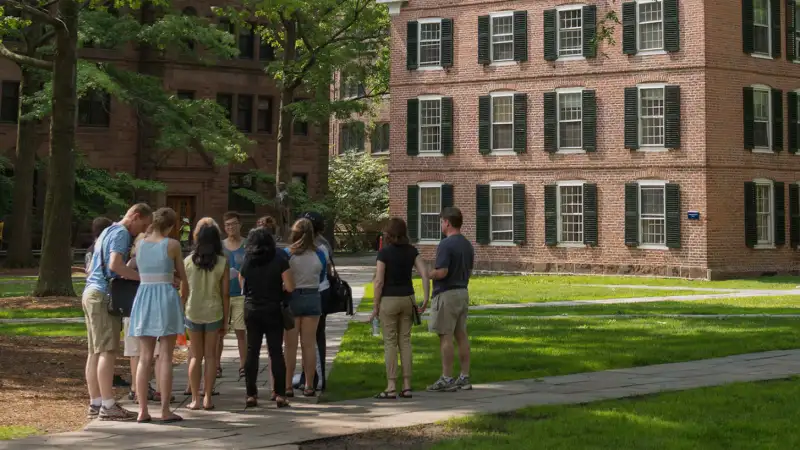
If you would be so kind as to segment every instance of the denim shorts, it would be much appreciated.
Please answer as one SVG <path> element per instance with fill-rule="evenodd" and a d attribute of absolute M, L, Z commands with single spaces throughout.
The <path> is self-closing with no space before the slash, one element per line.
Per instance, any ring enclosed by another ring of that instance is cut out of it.
<path fill-rule="evenodd" d="M 300 288 L 293 291 L 289 306 L 292 312 L 295 317 L 314 316 L 321 316 L 322 314 L 321 298 L 318 289 L 312 288 Z"/>
<path fill-rule="evenodd" d="M 188 330 L 195 332 L 213 332 L 218 330 L 222 328 L 223 324 L 223 320 L 219 320 L 214 322 L 208 323 L 195 323 L 191 321 L 187 318 L 185 321 L 185 325 Z"/>

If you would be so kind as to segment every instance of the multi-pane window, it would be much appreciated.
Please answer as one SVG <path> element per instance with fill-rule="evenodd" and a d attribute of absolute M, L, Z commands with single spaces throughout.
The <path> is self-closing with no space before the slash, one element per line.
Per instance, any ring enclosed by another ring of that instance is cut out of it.
<path fill-rule="evenodd" d="M 218 93 L 216 98 L 216 102 L 221 106 L 222 106 L 226 113 L 226 117 L 230 120 L 232 118 L 233 102 L 233 94 Z"/>
<path fill-rule="evenodd" d="M 253 59 L 255 52 L 255 25 L 250 24 L 247 26 L 242 26 L 239 30 L 238 42 L 239 54 L 239 59 Z"/>
<path fill-rule="evenodd" d="M 87 93 L 83 98 L 79 99 L 78 106 L 78 124 L 84 126 L 93 126 L 108 127 L 110 124 L 110 95 L 104 92 L 94 90 Z"/>
<path fill-rule="evenodd" d="M 255 204 L 237 191 L 245 190 L 256 192 L 255 180 L 252 175 L 240 173 L 233 173 L 229 175 L 229 188 L 228 209 L 242 213 L 255 213 Z"/>
<path fill-rule="evenodd" d="M 420 153 L 441 153 L 441 99 L 435 99 L 433 100 L 422 100 L 419 102 L 420 106 L 420 129 L 421 141 Z"/>
<path fill-rule="evenodd" d="M 491 222 L 491 241 L 513 241 L 513 191 L 512 186 L 492 186 L 490 200 Z"/>
<path fill-rule="evenodd" d="M 420 240 L 439 240 L 441 237 L 441 229 L 439 215 L 441 211 L 441 187 L 437 186 L 435 187 L 420 187 Z"/>
<path fill-rule="evenodd" d="M 770 27 L 770 0 L 753 0 L 753 15 L 754 21 L 753 44 L 753 49 L 755 53 L 770 54 L 770 36 L 771 32 Z"/>
<path fill-rule="evenodd" d="M 558 57 L 582 55 L 583 50 L 582 23 L 582 8 L 558 11 Z"/>
<path fill-rule="evenodd" d="M 195 91 L 179 90 L 176 94 L 177 98 L 181 100 L 194 100 L 195 96 Z"/>
<path fill-rule="evenodd" d="M 352 98 L 359 97 L 361 85 L 358 80 L 353 77 L 343 73 L 340 77 L 341 77 L 340 89 L 340 95 L 342 99 Z"/>
<path fill-rule="evenodd" d="M 772 197 L 772 191 L 773 187 L 771 183 L 761 182 L 757 182 L 755 187 L 756 195 L 756 218 L 757 244 L 765 245 L 769 245 L 773 243 L 772 206 L 773 202 Z"/>
<path fill-rule="evenodd" d="M 18 118 L 19 96 L 19 89 L 20 83 L 15 81 L 2 81 L 2 98 L 0 98 L 0 121 L 5 122 L 11 122 L 16 123 Z"/>
<path fill-rule="evenodd" d="M 513 150 L 513 95 L 500 95 L 492 97 L 492 151 Z"/>
<path fill-rule="evenodd" d="M 260 39 L 259 52 L 259 61 L 273 61 L 275 58 L 275 53 L 274 49 L 265 36 Z"/>
<path fill-rule="evenodd" d="M 771 132 L 770 120 L 771 116 L 770 91 L 767 89 L 753 89 L 753 96 L 754 124 L 754 146 L 758 148 L 771 148 Z"/>
<path fill-rule="evenodd" d="M 507 15 L 497 16 L 491 17 L 491 61 L 510 61 L 514 59 L 513 40 L 513 15 L 509 14 Z"/>
<path fill-rule="evenodd" d="M 340 153 L 352 151 L 355 152 L 360 152 L 364 150 L 364 124 L 359 122 L 355 122 L 353 123 L 343 124 L 341 128 L 341 142 Z"/>
<path fill-rule="evenodd" d="M 433 22 L 421 22 L 419 25 L 419 67 L 433 66 L 437 66 L 441 65 L 441 21 Z"/>
<path fill-rule="evenodd" d="M 659 50 L 663 49 L 663 0 L 639 0 L 637 13 L 638 41 L 639 51 L 655 50 Z"/>
<path fill-rule="evenodd" d="M 378 153 L 385 153 L 389 151 L 390 135 L 389 123 L 378 123 L 373 130 L 371 138 L 371 151 L 373 154 Z"/>
<path fill-rule="evenodd" d="M 795 32 L 795 49 L 796 55 L 800 48 L 800 27 L 796 27 Z M 795 0 L 795 23 L 799 23 L 797 22 L 800 21 L 800 1 Z M 795 57 L 795 55 L 789 55 L 795 59 L 800 59 Z"/>
<path fill-rule="evenodd" d="M 639 208 L 640 214 L 639 219 L 640 239 L 640 243 L 644 245 L 656 245 L 660 246 L 665 245 L 666 241 L 665 185 L 650 185 L 644 184 L 640 185 L 639 196 Z"/>
<path fill-rule="evenodd" d="M 258 100 L 257 121 L 257 131 L 259 132 L 272 133 L 272 97 L 263 97 L 259 96 Z"/>
<path fill-rule="evenodd" d="M 252 132 L 253 106 L 253 95 L 243 95 L 239 94 L 237 101 L 237 112 L 236 121 L 237 127 L 240 131 L 249 133 Z"/>
<path fill-rule="evenodd" d="M 558 94 L 558 149 L 578 149 L 582 148 L 582 96 L 581 92 L 566 92 Z"/>
<path fill-rule="evenodd" d="M 558 219 L 559 223 L 558 232 L 558 242 L 568 244 L 584 244 L 583 197 L 583 184 L 568 184 L 558 186 Z"/>
<path fill-rule="evenodd" d="M 663 87 L 643 87 L 639 89 L 639 104 L 640 112 L 639 116 L 640 136 L 640 146 L 646 146 L 663 147 L 665 138 L 665 123 L 664 110 L 665 104 Z"/>

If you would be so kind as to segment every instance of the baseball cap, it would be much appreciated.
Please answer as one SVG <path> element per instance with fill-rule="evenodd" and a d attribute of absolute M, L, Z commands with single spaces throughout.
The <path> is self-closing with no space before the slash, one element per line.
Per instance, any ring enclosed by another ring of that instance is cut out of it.
<path fill-rule="evenodd" d="M 303 213 L 302 217 L 311 221 L 315 231 L 319 232 L 325 228 L 325 222 L 324 218 L 320 213 L 312 211 Z"/>

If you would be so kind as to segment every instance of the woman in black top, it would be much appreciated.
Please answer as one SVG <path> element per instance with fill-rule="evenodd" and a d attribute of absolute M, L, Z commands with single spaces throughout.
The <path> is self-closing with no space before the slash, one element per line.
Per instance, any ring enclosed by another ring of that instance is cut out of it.
<path fill-rule="evenodd" d="M 391 218 L 384 230 L 384 246 L 379 252 L 377 258 L 377 267 L 374 285 L 374 307 L 370 321 L 379 316 L 382 327 L 387 375 L 387 389 L 374 397 L 381 399 L 395 399 L 397 395 L 396 381 L 397 375 L 397 354 L 399 350 L 403 373 L 403 387 L 399 397 L 412 398 L 411 379 L 412 369 L 411 332 L 414 308 L 417 308 L 412 280 L 412 269 L 415 268 L 422 278 L 424 296 L 423 311 L 429 301 L 430 289 L 428 274 L 423 260 L 416 248 L 409 244 L 406 223 L 400 218 Z"/>
<path fill-rule="evenodd" d="M 262 338 L 266 334 L 268 351 L 271 362 L 273 380 L 284 380 L 286 369 L 282 350 L 284 329 L 283 324 L 282 305 L 288 297 L 286 293 L 294 291 L 294 281 L 288 260 L 283 252 L 276 252 L 275 242 L 269 230 L 263 227 L 251 230 L 247 239 L 245 259 L 239 273 L 243 281 L 245 301 L 244 315 L 247 339 L 247 354 L 245 366 L 246 392 L 246 406 L 251 407 L 257 405 L 257 389 L 256 385 Z M 285 383 L 273 383 L 273 397 L 279 408 L 289 405 L 285 398 Z"/>

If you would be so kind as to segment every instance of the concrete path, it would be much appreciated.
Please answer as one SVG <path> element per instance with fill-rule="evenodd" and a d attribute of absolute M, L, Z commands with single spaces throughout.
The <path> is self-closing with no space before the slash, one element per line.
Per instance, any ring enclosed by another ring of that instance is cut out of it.
<path fill-rule="evenodd" d="M 398 428 L 430 423 L 477 413 L 497 413 L 534 405 L 573 404 L 720 385 L 728 383 L 778 379 L 800 374 L 800 349 L 740 355 L 714 359 L 581 374 L 475 385 L 474 390 L 454 393 L 437 393 L 417 392 L 411 400 L 385 401 L 367 399 L 321 404 L 296 400 L 291 409 L 279 410 L 268 404 L 258 408 L 245 409 L 243 405 L 243 386 L 234 380 L 225 380 L 221 386 L 222 395 L 217 398 L 217 411 L 197 412 L 177 409 L 187 420 L 176 425 L 140 424 L 133 422 L 93 422 L 83 431 L 0 443 L 0 449 L 74 448 L 127 450 L 173 446 L 196 449 L 253 449 L 262 448 L 287 450 L 302 442 L 379 429 Z"/>

